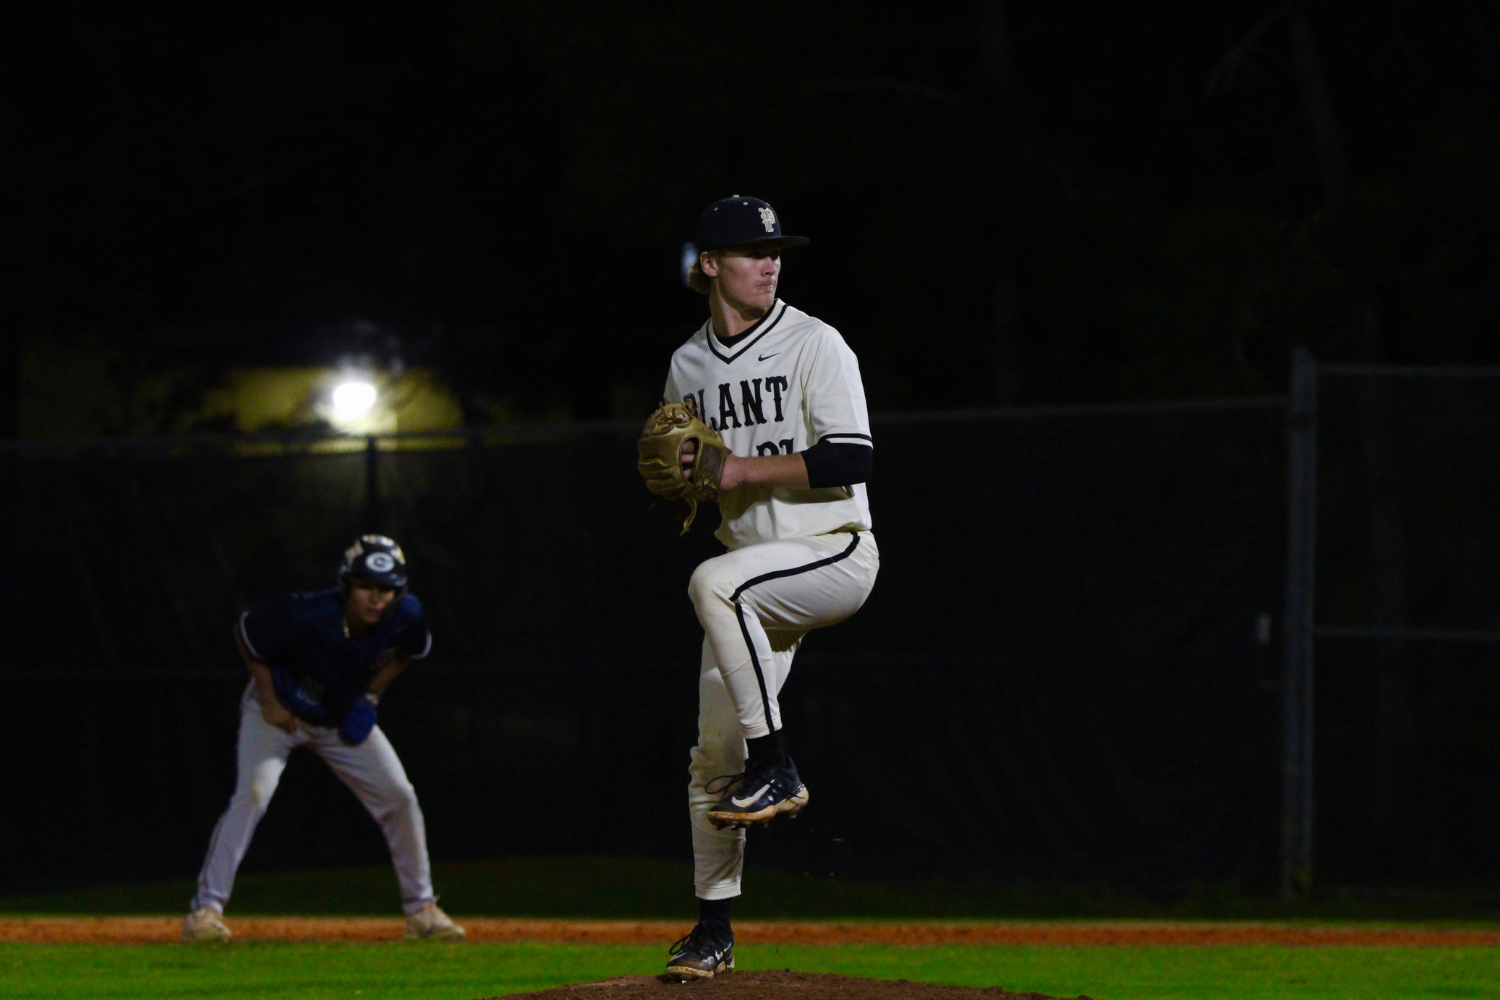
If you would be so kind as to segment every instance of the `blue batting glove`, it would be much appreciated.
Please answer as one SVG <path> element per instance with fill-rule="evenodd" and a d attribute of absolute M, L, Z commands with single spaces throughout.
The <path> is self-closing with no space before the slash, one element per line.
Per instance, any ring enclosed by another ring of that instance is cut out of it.
<path fill-rule="evenodd" d="M 347 745 L 356 746 L 364 742 L 371 733 L 377 722 L 377 697 L 371 693 L 367 693 L 356 699 L 345 715 L 339 729 L 340 739 Z"/>

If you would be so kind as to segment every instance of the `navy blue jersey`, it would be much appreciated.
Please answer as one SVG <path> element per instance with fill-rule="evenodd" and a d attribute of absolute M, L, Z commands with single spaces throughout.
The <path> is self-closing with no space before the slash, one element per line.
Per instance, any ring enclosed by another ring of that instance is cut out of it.
<path fill-rule="evenodd" d="M 270 666 L 278 698 L 295 716 L 317 725 L 338 725 L 351 703 L 366 690 L 371 678 L 395 650 L 417 660 L 428 654 L 432 638 L 419 600 L 409 593 L 377 625 L 363 636 L 350 637 L 342 617 L 343 600 L 338 589 L 292 594 L 263 604 L 241 615 L 237 629 L 249 655 Z"/>

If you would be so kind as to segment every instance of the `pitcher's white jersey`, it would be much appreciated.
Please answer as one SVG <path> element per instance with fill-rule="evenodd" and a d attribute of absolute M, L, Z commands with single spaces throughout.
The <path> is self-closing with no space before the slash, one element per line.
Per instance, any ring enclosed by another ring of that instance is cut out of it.
<path fill-rule="evenodd" d="M 743 457 L 801 452 L 824 440 L 873 446 L 864 392 L 855 355 L 834 328 L 778 300 L 761 320 L 726 347 L 707 321 L 673 356 L 663 397 L 672 402 L 691 400 L 706 422 L 718 429 L 731 453 Z M 742 486 L 722 495 L 719 502 L 722 522 L 715 535 L 731 550 L 769 541 L 824 534 L 845 527 L 872 528 L 865 484 L 854 486 L 805 489 Z"/>

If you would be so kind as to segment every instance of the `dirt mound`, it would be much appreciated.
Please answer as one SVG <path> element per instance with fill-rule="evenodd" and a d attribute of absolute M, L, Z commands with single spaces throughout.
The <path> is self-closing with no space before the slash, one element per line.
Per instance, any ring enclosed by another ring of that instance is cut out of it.
<path fill-rule="evenodd" d="M 669 995 L 685 1000 L 689 998 L 721 998 L 725 1000 L 920 1000 L 1058 1000 L 1043 994 L 1010 992 L 999 986 L 982 988 L 916 983 L 905 980 L 879 980 L 838 975 L 777 971 L 740 971 L 697 983 L 668 983 L 655 976 L 633 976 L 509 996 L 508 1000 L 632 1000 L 636 998 L 658 998 Z M 1075 1000 L 1090 1000 L 1085 996 Z"/>

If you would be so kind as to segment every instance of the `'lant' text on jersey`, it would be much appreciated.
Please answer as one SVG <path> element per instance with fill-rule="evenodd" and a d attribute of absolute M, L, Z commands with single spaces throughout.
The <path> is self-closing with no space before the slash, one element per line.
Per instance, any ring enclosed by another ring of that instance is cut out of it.
<path fill-rule="evenodd" d="M 721 383 L 718 387 L 718 417 L 706 416 L 707 422 L 720 432 L 731 427 L 752 426 L 774 422 L 780 423 L 786 419 L 783 404 L 790 380 L 784 376 L 767 377 L 739 381 L 740 401 L 737 409 L 734 397 L 733 383 Z M 684 402 L 691 406 L 696 404 L 699 414 L 707 414 L 703 390 L 699 390 L 695 398 L 692 394 L 684 398 Z M 769 391 L 775 416 L 768 421 L 765 411 L 764 391 Z"/>

